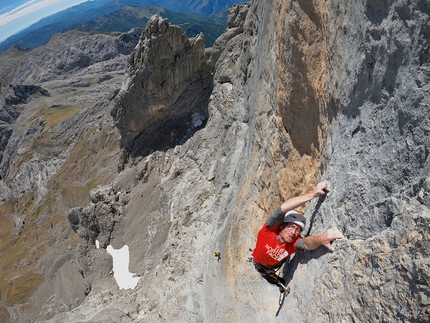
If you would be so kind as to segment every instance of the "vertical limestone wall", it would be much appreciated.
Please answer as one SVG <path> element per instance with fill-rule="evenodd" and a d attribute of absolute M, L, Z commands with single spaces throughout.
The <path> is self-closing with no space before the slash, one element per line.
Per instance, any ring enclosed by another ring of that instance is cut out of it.
<path fill-rule="evenodd" d="M 311 234 L 318 234 L 332 226 L 337 226 L 346 235 L 346 239 L 335 243 L 336 251 L 330 254 L 323 249 L 313 252 L 299 253 L 292 263 L 289 277 L 292 290 L 278 316 L 279 321 L 298 322 L 333 322 L 376 321 L 425 322 L 429 317 L 428 292 L 429 203 L 428 199 L 429 63 L 429 4 L 423 1 L 402 1 L 345 3 L 341 1 L 275 1 L 270 3 L 253 1 L 245 22 L 241 48 L 233 59 L 230 51 L 224 61 L 220 58 L 219 66 L 235 64 L 232 91 L 236 97 L 228 114 L 235 123 L 239 120 L 247 123 L 248 155 L 244 156 L 247 176 L 241 182 L 226 244 L 230 257 L 225 269 L 231 289 L 227 289 L 242 306 L 225 304 L 216 308 L 232 308 L 224 315 L 239 321 L 264 321 L 268 316 L 273 318 L 278 307 L 277 293 L 252 275 L 245 265 L 237 265 L 246 258 L 246 249 L 269 213 L 281 201 L 306 191 L 320 179 L 329 180 L 333 190 L 320 206 L 314 200 L 307 209 L 306 215 L 312 224 Z"/>
<path fill-rule="evenodd" d="M 109 185 L 92 192 L 90 206 L 71 210 L 69 217 L 79 237 L 76 258 L 89 289 L 87 298 L 79 307 L 53 317 L 49 322 L 81 321 L 156 322 L 427 322 L 429 315 L 429 254 L 430 190 L 428 150 L 429 144 L 429 3 L 423 0 L 357 1 L 326 0 L 266 1 L 256 0 L 230 9 L 227 29 L 203 58 L 200 48 L 196 65 L 183 67 L 188 71 L 200 64 L 213 69 L 213 89 L 207 106 L 201 107 L 208 116 L 207 122 L 183 142 L 146 154 L 130 156 L 115 180 Z M 318 234 L 336 225 L 347 237 L 334 243 L 335 251 L 331 253 L 324 249 L 297 254 L 288 266 L 287 278 L 292 291 L 279 309 L 278 290 L 264 281 L 247 261 L 257 233 L 273 209 L 284 200 L 308 191 L 320 180 L 329 180 L 332 190 L 325 200 L 313 201 L 303 208 L 309 221 L 307 233 Z M 135 144 L 133 139 L 147 124 L 146 112 L 134 114 L 126 108 L 129 103 L 137 110 L 152 98 L 142 87 L 143 78 L 128 78 L 116 100 L 121 103 L 115 112 L 124 143 Z M 127 243 L 130 250 L 130 271 L 141 277 L 135 290 L 118 290 L 110 271 L 110 259 L 104 248 L 110 244 L 117 250 Z M 157 100 L 159 82 L 146 82 Z M 144 46 L 138 46 L 131 59 L 148 52 Z M 159 132 L 149 133 L 156 141 L 164 138 Z M 168 114 L 173 103 L 163 96 Z M 162 122 L 167 114 L 154 113 L 148 117 L 159 117 Z M 208 102 L 189 95 L 190 102 Z M 136 60 L 135 71 L 140 70 L 143 61 Z M 159 65 L 155 64 L 144 72 L 157 71 Z M 213 255 L 214 250 L 221 253 L 219 261 Z M 101 249 L 95 248 L 95 239 L 99 239 Z M 159 80 L 155 72 L 150 80 Z"/>

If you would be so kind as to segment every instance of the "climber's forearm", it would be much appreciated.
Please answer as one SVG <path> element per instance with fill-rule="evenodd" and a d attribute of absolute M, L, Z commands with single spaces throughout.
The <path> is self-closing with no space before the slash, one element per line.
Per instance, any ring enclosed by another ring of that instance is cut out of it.
<path fill-rule="evenodd" d="M 282 212 L 287 213 L 287 212 L 295 209 L 310 201 L 314 198 L 318 196 L 313 193 L 313 191 L 312 191 L 308 193 L 297 197 L 292 198 L 284 202 L 281 206 L 281 208 Z"/>
<path fill-rule="evenodd" d="M 307 250 L 314 250 L 323 244 L 322 243 L 321 236 L 309 236 L 304 238 L 304 248 Z"/>
<path fill-rule="evenodd" d="M 304 238 L 304 248 L 307 250 L 314 250 L 318 248 L 319 246 L 323 245 L 329 249 L 329 250 L 333 251 L 333 249 L 332 242 L 337 239 L 341 239 L 344 238 L 343 234 L 336 228 L 332 228 L 320 235 L 314 236 L 309 236 Z"/>
<path fill-rule="evenodd" d="M 326 193 L 327 190 L 329 190 L 329 186 L 327 182 L 321 182 L 316 185 L 313 190 L 303 195 L 289 199 L 281 205 L 281 210 L 285 213 L 291 210 L 293 210 L 317 197 Z"/>

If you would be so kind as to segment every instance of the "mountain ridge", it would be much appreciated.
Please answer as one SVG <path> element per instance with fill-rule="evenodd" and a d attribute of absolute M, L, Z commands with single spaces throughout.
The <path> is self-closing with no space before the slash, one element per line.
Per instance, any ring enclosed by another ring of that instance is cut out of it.
<path fill-rule="evenodd" d="M 171 23 L 179 26 L 189 37 L 193 37 L 197 35 L 202 31 L 205 35 L 206 47 L 211 47 L 216 39 L 225 29 L 225 24 L 217 24 L 207 20 L 202 16 L 186 13 L 180 13 L 157 7 L 144 7 L 126 6 L 118 10 L 94 21 L 90 21 L 77 25 L 72 25 L 68 28 L 88 32 L 125 32 L 133 28 L 144 28 L 151 16 L 158 14 L 168 19 Z"/>
<path fill-rule="evenodd" d="M 225 31 L 210 48 L 204 48 L 204 34 L 191 38 L 160 16 L 153 16 L 145 29 L 121 34 L 91 34 L 75 31 L 55 35 L 47 45 L 27 52 L 16 47 L 0 56 L 1 99 L 0 134 L 2 157 L 0 164 L 0 246 L 2 254 L 0 265 L 0 318 L 6 322 L 185 322 L 383 322 L 422 323 L 429 321 L 430 218 L 430 125 L 428 111 L 430 104 L 429 4 L 420 0 L 400 1 L 382 5 L 377 1 L 347 3 L 341 0 L 268 2 L 259 0 L 230 7 Z M 308 221 L 304 234 L 317 235 L 335 225 L 346 237 L 333 243 L 334 251 L 321 247 L 313 251 L 297 252 L 282 270 L 292 292 L 280 302 L 278 289 L 262 279 L 249 260 L 257 234 L 273 210 L 285 200 L 308 192 L 321 180 L 328 180 L 331 188 L 324 199 L 313 200 L 302 208 Z M 112 272 L 113 264 L 108 248 L 120 249 L 127 245 L 129 252 L 129 271 L 140 279 L 135 289 L 120 289 Z"/>
<path fill-rule="evenodd" d="M 209 25 L 213 24 L 215 29 L 210 37 L 209 46 L 219 35 L 221 26 L 225 29 L 225 21 L 227 14 L 227 8 L 235 2 L 232 0 L 203 2 L 200 0 L 189 1 L 185 4 L 177 1 L 162 1 L 164 2 L 149 0 L 94 0 L 92 1 L 87 1 L 45 18 L 43 18 L 38 22 L 16 35 L 12 36 L 0 44 L 0 53 L 4 52 L 14 45 L 19 45 L 24 48 L 28 48 L 33 49 L 39 46 L 47 43 L 54 33 L 59 32 L 64 32 L 76 25 L 95 20 L 119 10 L 128 5 L 141 7 L 148 6 L 163 7 L 163 2 L 165 9 L 171 10 L 170 15 L 173 19 L 173 11 L 178 12 L 176 20 L 180 19 L 180 12 L 193 20 L 206 19 Z M 208 31 L 210 26 L 199 27 L 198 32 L 203 30 Z M 125 32 L 129 30 L 116 30 L 119 32 Z M 202 10 L 207 7 L 207 10 Z"/>

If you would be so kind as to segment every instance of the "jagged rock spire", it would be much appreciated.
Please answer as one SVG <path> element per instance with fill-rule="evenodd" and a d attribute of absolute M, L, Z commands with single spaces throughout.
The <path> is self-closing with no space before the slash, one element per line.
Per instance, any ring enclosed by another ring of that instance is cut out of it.
<path fill-rule="evenodd" d="M 197 111 L 201 110 L 199 98 L 203 96 L 208 87 L 207 79 L 210 74 L 206 64 L 204 35 L 200 34 L 194 38 L 190 38 L 178 27 L 173 25 L 158 15 L 154 15 L 149 21 L 138 44 L 128 60 L 128 77 L 124 83 L 120 92 L 116 98 L 111 113 L 117 126 L 120 130 L 122 135 L 122 143 L 126 146 L 148 128 L 169 119 L 178 119 Z"/>

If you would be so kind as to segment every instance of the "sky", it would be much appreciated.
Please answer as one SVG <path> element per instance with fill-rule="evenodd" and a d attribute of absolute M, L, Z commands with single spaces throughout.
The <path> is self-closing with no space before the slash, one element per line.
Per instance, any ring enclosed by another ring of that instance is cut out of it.
<path fill-rule="evenodd" d="M 0 42 L 2 42 L 11 36 L 25 29 L 43 18 L 88 0 L 0 0 Z"/>

